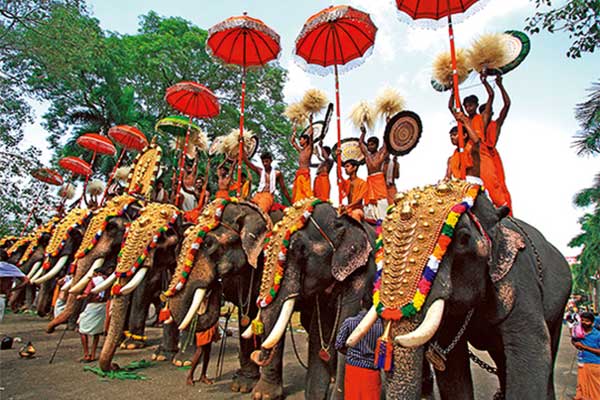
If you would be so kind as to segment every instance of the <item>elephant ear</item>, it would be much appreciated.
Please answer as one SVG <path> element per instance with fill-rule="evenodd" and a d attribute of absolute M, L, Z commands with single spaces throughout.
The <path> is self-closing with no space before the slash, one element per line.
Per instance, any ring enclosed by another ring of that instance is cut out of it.
<path fill-rule="evenodd" d="M 372 247 L 368 235 L 364 226 L 352 218 L 345 215 L 338 217 L 340 223 L 336 224 L 336 230 L 343 230 L 343 234 L 336 237 L 341 237 L 341 241 L 338 241 L 335 251 L 332 258 L 332 275 L 338 281 L 343 281 L 356 270 L 367 263 Z"/>
<path fill-rule="evenodd" d="M 257 213 L 249 213 L 244 218 L 242 228 L 240 233 L 242 245 L 242 247 L 245 253 L 249 264 L 254 268 L 256 268 L 258 264 L 258 259 L 263 249 L 265 239 L 269 230 L 269 225 L 268 221 L 264 219 L 264 217 Z"/>
<path fill-rule="evenodd" d="M 497 228 L 497 232 L 494 239 L 492 258 L 490 265 L 490 276 L 493 283 L 497 283 L 509 273 L 513 266 L 518 252 L 525 247 L 525 242 L 521 234 L 512 230 L 501 223 L 498 223 Z"/>

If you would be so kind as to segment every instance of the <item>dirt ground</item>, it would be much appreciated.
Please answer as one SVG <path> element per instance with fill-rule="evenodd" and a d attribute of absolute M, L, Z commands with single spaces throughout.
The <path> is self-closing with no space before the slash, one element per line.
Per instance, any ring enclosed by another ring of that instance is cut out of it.
<path fill-rule="evenodd" d="M 13 349 L 0 351 L 0 400 L 45 399 L 162 399 L 173 400 L 195 398 L 218 399 L 250 399 L 249 395 L 233 394 L 229 389 L 231 378 L 238 366 L 237 353 L 237 329 L 233 329 L 233 337 L 228 337 L 226 341 L 223 374 L 211 387 L 198 383 L 193 387 L 185 385 L 186 371 L 164 362 L 139 371 L 148 380 L 111 380 L 83 370 L 84 365 L 78 362 L 82 351 L 78 334 L 67 330 L 52 364 L 49 361 L 63 331 L 62 327 L 51 335 L 44 333 L 44 327 L 47 321 L 33 315 L 7 314 L 0 326 L 0 336 L 20 337 L 24 342 L 13 345 Z M 574 350 L 564 332 L 555 371 L 555 380 L 558 400 L 572 399 L 575 391 L 577 367 Z M 284 366 L 284 390 L 288 399 L 303 399 L 304 370 L 296 360 L 288 333 Z M 149 360 L 153 349 L 158 344 L 161 333 L 159 328 L 148 328 L 149 344 L 145 349 L 130 351 L 118 350 L 114 360 L 121 366 L 143 359 Z M 472 363 L 477 399 L 491 399 L 497 387 L 497 379 Z M 33 342 L 37 355 L 32 359 L 20 359 L 17 353 L 20 346 L 29 341 Z M 208 377 L 214 378 L 220 344 L 214 344 Z M 306 335 L 300 332 L 295 335 L 302 359 L 306 359 Z"/>

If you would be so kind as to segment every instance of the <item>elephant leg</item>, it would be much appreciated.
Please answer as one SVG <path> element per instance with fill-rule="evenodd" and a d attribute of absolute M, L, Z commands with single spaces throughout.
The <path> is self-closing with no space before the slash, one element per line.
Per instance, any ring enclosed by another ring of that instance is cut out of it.
<path fill-rule="evenodd" d="M 253 351 L 261 347 L 257 337 L 256 346 L 254 338 L 248 339 L 244 339 L 240 334 L 239 338 L 240 354 L 239 352 L 240 365 L 240 370 L 237 371 L 233 379 L 231 386 L 231 391 L 236 392 L 247 393 L 251 392 L 259 379 L 260 375 L 259 367 L 252 361 L 250 357 Z M 243 332 L 247 327 L 241 325 L 242 317 L 242 311 L 238 308 L 238 324 L 239 332 Z M 253 309 L 250 313 L 255 316 L 257 310 Z"/>
<path fill-rule="evenodd" d="M 441 397 L 444 400 L 474 400 L 474 395 L 473 384 L 470 369 L 467 340 L 463 337 L 456 346 L 447 356 L 445 371 L 435 371 L 436 376 Z"/>
<path fill-rule="evenodd" d="M 540 315 L 527 314 L 512 317 L 500 326 L 503 340 L 506 363 L 506 387 L 505 398 L 526 400 L 543 399 L 547 398 L 548 392 L 548 382 L 551 376 L 552 362 L 550 335 L 547 325 Z"/>
<path fill-rule="evenodd" d="M 177 352 L 172 361 L 173 365 L 179 367 L 184 366 L 188 366 L 192 364 L 192 359 L 196 351 L 196 337 L 195 333 L 189 329 L 187 329 L 180 333 L 179 342 L 179 347 Z"/>
<path fill-rule="evenodd" d="M 556 398 L 554 383 L 554 367 L 558 351 L 560 340 L 562 328 L 562 320 L 558 319 L 560 320 L 555 321 L 549 325 L 551 345 L 551 365 L 550 374 L 548 382 L 548 392 L 547 399 L 552 400 Z"/>
<path fill-rule="evenodd" d="M 317 313 L 313 313 L 313 320 L 311 321 L 309 333 L 309 348 L 308 369 L 305 382 L 305 399 L 325 399 L 333 376 L 335 376 L 335 370 L 337 362 L 336 352 L 334 347 L 335 337 L 332 343 L 327 343 L 333 328 L 333 318 L 335 318 L 336 311 L 334 306 L 333 310 L 325 306 L 325 301 L 321 300 L 321 317 L 322 335 L 325 342 L 325 346 L 329 345 L 328 352 L 331 358 L 326 362 L 320 358 L 319 352 L 323 350 L 320 338 L 319 327 L 319 323 L 317 319 Z"/>
<path fill-rule="evenodd" d="M 152 361 L 171 361 L 177 352 L 178 350 L 179 331 L 175 322 L 168 324 L 163 324 L 163 335 L 161 343 L 155 351 L 152 356 Z"/>
<path fill-rule="evenodd" d="M 131 350 L 145 347 L 145 343 L 146 341 L 144 336 L 145 330 L 145 325 L 149 310 L 150 303 L 153 301 L 153 294 L 158 292 L 160 290 L 160 286 L 147 282 L 148 278 L 145 278 L 133 292 L 129 314 L 128 327 L 129 335 L 121 345 L 121 349 Z"/>
<path fill-rule="evenodd" d="M 25 304 L 27 309 L 30 310 L 32 309 L 35 295 L 35 291 L 36 289 L 34 285 L 26 285 L 25 290 Z"/>
<path fill-rule="evenodd" d="M 266 366 L 261 368 L 260 379 L 254 387 L 252 393 L 253 400 L 274 400 L 283 399 L 282 366 L 283 366 L 284 338 L 273 348 L 274 355 L 271 362 Z"/>

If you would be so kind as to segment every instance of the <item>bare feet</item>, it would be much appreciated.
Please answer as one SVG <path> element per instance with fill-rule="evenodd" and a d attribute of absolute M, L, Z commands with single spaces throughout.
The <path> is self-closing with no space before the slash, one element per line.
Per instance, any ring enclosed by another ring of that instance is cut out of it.
<path fill-rule="evenodd" d="M 207 385 L 211 385 L 215 382 L 214 381 L 208 378 L 204 375 L 200 377 L 199 381 Z"/>
<path fill-rule="evenodd" d="M 190 375 L 189 374 L 186 380 L 186 384 L 192 386 L 196 385 L 195 384 L 195 383 L 192 376 Z"/>

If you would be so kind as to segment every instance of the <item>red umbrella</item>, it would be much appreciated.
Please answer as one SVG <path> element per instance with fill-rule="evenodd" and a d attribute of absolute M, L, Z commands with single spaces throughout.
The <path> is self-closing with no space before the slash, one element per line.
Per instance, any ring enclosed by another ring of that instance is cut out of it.
<path fill-rule="evenodd" d="M 80 158 L 72 156 L 68 156 L 61 159 L 58 164 L 62 168 L 67 170 L 71 172 L 75 175 L 81 175 L 88 176 L 92 174 L 92 170 L 90 164 Z"/>
<path fill-rule="evenodd" d="M 116 149 L 114 145 L 110 139 L 102 135 L 95 133 L 87 133 L 81 135 L 76 141 L 77 144 L 82 147 L 93 152 L 93 155 L 91 160 L 90 165 L 92 169 L 94 164 L 97 153 L 114 156 L 116 153 Z M 83 195 L 80 200 L 83 201 L 89 178 L 89 175 L 86 175 L 86 177 L 83 189 Z"/>
<path fill-rule="evenodd" d="M 281 49 L 279 35 L 262 21 L 248 16 L 245 12 L 243 15 L 229 18 L 215 25 L 208 30 L 207 47 L 208 52 L 228 64 L 238 65 L 242 67 L 242 78 L 240 114 L 240 132 L 244 132 L 244 120 L 246 79 L 246 68 L 250 66 L 262 66 L 278 57 Z M 243 135 L 240 133 L 238 157 L 238 195 L 240 195 L 241 185 L 243 150 Z"/>
<path fill-rule="evenodd" d="M 459 82 L 457 73 L 456 60 L 452 15 L 464 13 L 469 9 L 473 11 L 478 8 L 472 7 L 479 0 L 396 0 L 396 4 L 402 20 L 407 16 L 414 20 L 420 21 L 422 25 L 441 26 L 445 23 L 444 18 L 446 18 L 448 27 L 453 74 L 453 86 L 456 110 L 460 110 Z M 459 122 L 458 126 L 459 132 L 458 136 L 460 156 L 462 161 L 464 156 L 463 128 Z M 465 176 L 465 163 L 461 161 L 461 173 L 463 179 Z"/>
<path fill-rule="evenodd" d="M 56 171 L 49 168 L 39 168 L 32 171 L 31 175 L 38 180 L 53 185 L 60 185 L 63 183 L 63 179 L 61 175 Z"/>
<path fill-rule="evenodd" d="M 219 114 L 220 110 L 220 106 L 217 98 L 211 90 L 204 86 L 194 82 L 185 81 L 175 84 L 167 89 L 165 99 L 174 108 L 184 114 L 188 115 L 190 120 L 190 126 L 192 117 L 203 118 L 210 118 Z M 188 127 L 185 138 L 184 149 L 180 157 L 179 168 L 179 176 L 178 180 L 175 204 L 177 205 L 179 201 L 182 177 L 184 156 L 187 151 L 190 131 Z"/>
<path fill-rule="evenodd" d="M 339 85 L 339 65 L 343 72 L 356 66 L 361 63 L 372 48 L 375 40 L 377 29 L 368 14 L 348 6 L 342 6 L 329 7 L 312 16 L 306 22 L 296 40 L 295 53 L 302 67 L 310 72 L 325 74 L 333 72 L 335 76 L 336 100 L 337 134 L 338 148 L 341 148 L 341 131 Z M 338 154 L 338 187 L 341 174 L 341 160 Z M 342 195 L 340 190 L 339 200 L 341 205 Z"/>
<path fill-rule="evenodd" d="M 103 204 L 105 198 L 111 183 L 117 170 L 119 167 L 126 150 L 142 151 L 149 144 L 145 136 L 140 130 L 135 127 L 126 125 L 118 125 L 109 129 L 108 133 L 108 137 L 121 145 L 122 147 L 119 157 L 110 175 L 103 194 L 100 204 Z"/>

